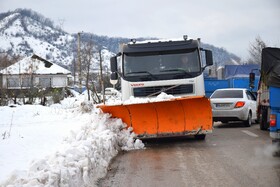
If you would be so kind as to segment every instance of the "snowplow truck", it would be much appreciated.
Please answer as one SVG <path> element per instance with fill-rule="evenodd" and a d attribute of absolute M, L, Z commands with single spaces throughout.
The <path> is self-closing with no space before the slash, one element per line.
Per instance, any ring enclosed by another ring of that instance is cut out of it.
<path fill-rule="evenodd" d="M 137 42 L 133 39 L 130 43 L 120 45 L 120 52 L 115 56 L 110 59 L 111 67 L 111 83 L 116 84 L 121 78 L 121 85 L 122 101 L 128 100 L 132 95 L 136 98 L 154 98 L 163 92 L 175 96 L 168 100 L 139 103 L 124 104 L 116 105 L 100 105 L 101 110 L 106 113 L 110 113 L 114 117 L 121 118 L 128 126 L 133 128 L 133 132 L 137 134 L 137 137 L 141 139 L 150 138 L 188 136 L 193 136 L 198 139 L 205 139 L 206 134 L 212 132 L 212 113 L 209 100 L 205 96 L 204 81 L 203 72 L 206 67 L 213 64 L 212 51 L 204 49 L 200 47 L 200 39 L 196 40 L 185 38 L 181 40 L 155 41 Z M 206 58 L 202 67 L 202 55 Z"/>
<path fill-rule="evenodd" d="M 261 66 L 261 74 L 258 88 L 257 109 L 257 113 L 259 117 L 260 125 L 260 130 L 265 130 L 269 129 L 270 133 L 270 138 L 271 136 L 273 142 L 280 142 L 280 48 L 275 48 L 267 47 L 267 48 L 262 49 L 261 59 L 262 57 Z M 250 76 L 250 81 L 252 82 L 255 80 L 251 80 L 254 76 Z"/>

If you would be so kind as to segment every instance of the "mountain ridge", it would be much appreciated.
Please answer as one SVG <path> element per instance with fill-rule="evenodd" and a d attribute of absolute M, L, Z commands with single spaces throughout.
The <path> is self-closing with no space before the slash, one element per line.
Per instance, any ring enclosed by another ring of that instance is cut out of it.
<path fill-rule="evenodd" d="M 68 69 L 73 69 L 72 66 L 73 62 L 77 55 L 77 34 L 71 34 L 63 30 L 59 26 L 55 26 L 53 21 L 30 9 L 16 9 L 16 10 L 3 13 L 0 14 L 0 40 L 2 41 L 0 45 L 0 53 L 7 53 L 10 55 L 30 56 L 34 53 L 42 57 L 65 67 Z M 119 44 L 122 43 L 126 43 L 130 41 L 130 39 L 122 37 L 117 37 L 101 36 L 90 33 L 83 33 L 80 42 L 93 41 L 95 48 L 100 50 L 102 49 L 108 51 L 102 54 L 110 56 L 103 56 L 106 60 L 105 64 L 109 65 L 109 57 L 118 52 Z M 240 63 L 240 58 L 236 55 L 227 51 L 223 48 L 219 48 L 210 44 L 202 43 L 202 47 L 213 51 L 213 57 L 217 67 L 226 64 L 236 64 Z M 148 39 L 157 39 L 155 38 L 137 38 L 137 41 L 142 41 Z"/>

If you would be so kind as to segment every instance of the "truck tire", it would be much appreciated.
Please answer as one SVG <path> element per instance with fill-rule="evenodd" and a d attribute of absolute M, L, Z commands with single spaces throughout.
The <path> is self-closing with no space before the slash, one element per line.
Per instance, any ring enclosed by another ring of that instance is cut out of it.
<path fill-rule="evenodd" d="M 268 113 L 267 108 L 261 108 L 261 112 L 260 123 L 260 129 L 263 130 L 267 130 L 269 127 L 267 120 L 267 117 Z"/>
<path fill-rule="evenodd" d="M 257 108 L 257 114 L 256 112 L 257 118 L 255 121 L 255 123 L 258 123 L 259 125 L 260 121 L 260 115 L 261 107 L 259 104 Z"/>

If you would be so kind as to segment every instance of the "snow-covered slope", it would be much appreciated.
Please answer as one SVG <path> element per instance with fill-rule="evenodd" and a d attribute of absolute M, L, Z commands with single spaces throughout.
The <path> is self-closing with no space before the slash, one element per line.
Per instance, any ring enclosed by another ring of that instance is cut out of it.
<path fill-rule="evenodd" d="M 34 53 L 50 61 L 55 63 L 68 65 L 73 61 L 72 45 L 74 37 L 58 28 L 57 29 L 49 19 L 45 18 L 37 13 L 30 10 L 21 9 L 17 9 L 17 10 L 0 15 L 0 42 L 1 40 L 0 51 L 3 52 L 7 52 L 11 55 L 14 54 L 24 56 L 29 56 Z"/>
<path fill-rule="evenodd" d="M 16 9 L 18 10 L 0 14 L 0 53 L 7 53 L 10 55 L 19 55 L 23 57 L 35 54 L 51 62 L 61 65 L 69 70 L 73 70 L 73 61 L 76 56 L 77 58 L 77 34 L 69 34 L 53 24 L 53 22 L 38 13 L 31 10 L 23 9 Z M 107 47 L 94 41 L 94 51 L 100 51 L 97 49 L 102 49 L 102 55 L 103 65 L 108 66 L 110 57 L 114 55 L 114 53 L 109 51 Z M 99 66 L 99 55 L 97 52 L 94 56 L 92 69 L 97 69 Z M 81 43 L 92 39 L 92 34 L 88 33 L 83 33 L 81 39 Z"/>

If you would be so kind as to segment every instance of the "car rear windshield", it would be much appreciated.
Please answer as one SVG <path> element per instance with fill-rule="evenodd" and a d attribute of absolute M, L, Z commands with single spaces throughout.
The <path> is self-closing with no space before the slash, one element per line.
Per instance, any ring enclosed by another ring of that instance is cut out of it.
<path fill-rule="evenodd" d="M 243 98 L 243 91 L 241 90 L 218 90 L 210 97 L 213 98 Z"/>

